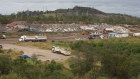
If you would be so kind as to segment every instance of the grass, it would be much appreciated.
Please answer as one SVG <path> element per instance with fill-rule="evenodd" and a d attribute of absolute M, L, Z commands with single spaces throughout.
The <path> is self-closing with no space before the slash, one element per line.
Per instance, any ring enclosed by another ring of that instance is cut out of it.
<path fill-rule="evenodd" d="M 107 42 L 105 43 L 112 42 L 121 42 L 134 43 L 140 43 L 140 37 L 126 37 L 124 38 L 111 38 L 105 39 L 99 40 L 101 39 L 91 40 L 89 42 L 93 41 L 92 42 L 100 43 L 101 42 Z"/>
<path fill-rule="evenodd" d="M 25 52 L 21 51 L 18 51 L 11 49 L 7 50 L 3 50 L 3 53 L 0 53 L 0 55 L 5 55 L 9 56 L 13 59 L 15 59 L 19 56 L 20 56 Z"/>
<path fill-rule="evenodd" d="M 70 46 L 69 46 L 71 42 L 18 42 L 14 44 L 17 44 L 15 45 L 25 46 L 29 46 L 36 47 L 40 49 L 51 50 L 52 46 L 57 46 L 69 49 L 70 51 Z"/>
<path fill-rule="evenodd" d="M 33 35 L 37 35 L 41 34 L 49 36 L 59 36 L 66 35 L 70 35 L 74 33 L 79 33 L 77 32 L 64 32 L 66 33 L 60 32 L 9 32 L 5 33 L 0 33 L 0 35 L 6 35 L 7 38 L 19 38 L 23 35 L 30 35 L 28 36 Z"/>

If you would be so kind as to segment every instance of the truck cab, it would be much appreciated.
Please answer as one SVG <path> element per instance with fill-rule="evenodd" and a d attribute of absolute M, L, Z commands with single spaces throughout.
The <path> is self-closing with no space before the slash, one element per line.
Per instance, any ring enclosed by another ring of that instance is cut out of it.
<path fill-rule="evenodd" d="M 0 39 L 6 39 L 6 35 L 0 35 Z"/>
<path fill-rule="evenodd" d="M 23 42 L 24 40 L 24 36 L 21 36 L 19 39 L 20 42 Z"/>

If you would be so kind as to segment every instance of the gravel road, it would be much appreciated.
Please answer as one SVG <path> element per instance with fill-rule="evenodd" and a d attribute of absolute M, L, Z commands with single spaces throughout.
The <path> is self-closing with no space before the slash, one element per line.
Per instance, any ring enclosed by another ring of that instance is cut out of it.
<path fill-rule="evenodd" d="M 24 53 L 24 55 L 32 56 L 34 54 L 38 56 L 36 57 L 40 60 L 44 61 L 49 60 L 62 61 L 67 59 L 71 57 L 72 56 L 66 56 L 59 54 L 52 53 L 50 50 L 44 50 L 32 47 L 28 47 L 15 45 L 11 44 L 3 44 L 3 48 L 6 49 L 14 49 L 19 51 L 23 51 Z"/>

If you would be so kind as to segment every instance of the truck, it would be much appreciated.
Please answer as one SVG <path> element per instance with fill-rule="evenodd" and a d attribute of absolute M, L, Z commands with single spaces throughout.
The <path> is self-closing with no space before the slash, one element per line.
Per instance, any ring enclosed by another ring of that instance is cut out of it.
<path fill-rule="evenodd" d="M 37 35 L 33 36 L 28 36 L 24 35 L 20 37 L 19 40 L 21 42 L 30 42 L 28 41 L 35 42 L 43 42 L 47 41 L 47 36 L 35 36 Z"/>
<path fill-rule="evenodd" d="M 71 53 L 68 49 L 57 47 L 59 46 L 53 46 L 52 48 L 52 52 L 55 53 L 62 54 L 66 56 L 70 56 L 71 54 Z"/>
<path fill-rule="evenodd" d="M 0 39 L 6 39 L 6 35 L 0 35 Z"/>

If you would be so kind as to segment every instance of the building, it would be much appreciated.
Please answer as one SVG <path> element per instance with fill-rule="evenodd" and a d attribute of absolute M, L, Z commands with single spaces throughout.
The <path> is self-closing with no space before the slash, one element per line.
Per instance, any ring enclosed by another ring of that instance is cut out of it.
<path fill-rule="evenodd" d="M 109 33 L 108 36 L 108 38 L 120 38 L 125 37 L 129 37 L 129 34 L 125 33 Z"/>

